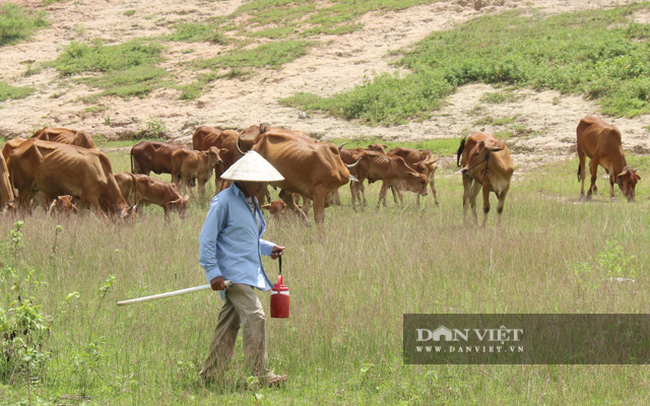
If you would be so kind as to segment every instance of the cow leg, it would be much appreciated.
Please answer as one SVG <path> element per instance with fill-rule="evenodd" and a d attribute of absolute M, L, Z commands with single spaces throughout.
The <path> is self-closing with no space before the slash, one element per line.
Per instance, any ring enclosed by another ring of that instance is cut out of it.
<path fill-rule="evenodd" d="M 383 206 L 387 208 L 386 201 L 386 197 L 388 186 L 389 186 L 387 182 L 382 181 L 382 185 L 380 191 L 379 198 L 377 204 L 377 210 L 379 210 L 382 203 L 383 201 Z"/>
<path fill-rule="evenodd" d="M 470 189 L 469 200 L 470 208 L 471 206 L 474 222 L 476 224 L 478 224 L 478 218 L 476 208 L 476 200 L 479 192 L 481 191 L 482 185 L 480 182 L 474 180 Z"/>
<path fill-rule="evenodd" d="M 322 227 L 324 222 L 325 215 L 324 214 L 326 199 L 326 194 L 324 190 L 312 190 L 313 202 L 314 218 L 319 229 L 319 231 L 322 231 Z"/>
<path fill-rule="evenodd" d="M 471 192 L 473 184 L 473 179 L 467 176 L 462 175 L 463 185 L 464 190 L 463 193 L 463 212 L 464 222 L 467 223 L 467 213 L 469 208 Z"/>
<path fill-rule="evenodd" d="M 352 207 L 356 212 L 356 204 L 357 196 L 359 195 L 358 186 L 358 182 L 350 181 L 351 202 Z M 359 196 L 359 202 L 361 210 L 364 209 Z"/>
<path fill-rule="evenodd" d="M 582 148 L 578 147 L 579 166 L 578 169 L 578 179 L 581 183 L 580 199 L 585 199 L 584 188 L 584 183 L 586 176 L 586 155 L 582 149 Z"/>
<path fill-rule="evenodd" d="M 288 208 L 296 213 L 303 221 L 305 225 L 310 226 L 310 220 L 306 215 L 295 203 L 292 193 L 286 192 L 285 190 L 281 190 L 279 194 L 280 199 L 281 199 L 286 203 Z"/>
<path fill-rule="evenodd" d="M 484 227 L 486 226 L 488 214 L 490 210 L 489 198 L 489 194 L 490 190 L 488 184 L 483 184 L 483 189 L 482 187 L 483 195 L 483 210 L 484 214 L 482 226 Z"/>
<path fill-rule="evenodd" d="M 590 186 L 586 197 L 587 199 L 591 199 L 592 193 L 597 193 L 596 185 L 597 175 L 597 171 L 598 165 L 597 161 L 595 157 L 591 159 L 590 164 L 590 173 L 591 177 L 590 182 Z"/>
<path fill-rule="evenodd" d="M 429 183 L 432 194 L 434 199 L 435 205 L 439 207 L 440 206 L 439 202 L 437 198 L 437 194 L 435 186 L 434 178 L 432 177 Z"/>
<path fill-rule="evenodd" d="M 497 212 L 498 213 L 497 220 L 498 227 L 501 223 L 501 218 L 504 207 L 506 197 L 510 186 L 509 183 L 501 193 L 497 194 L 499 201 L 498 199 Z"/>

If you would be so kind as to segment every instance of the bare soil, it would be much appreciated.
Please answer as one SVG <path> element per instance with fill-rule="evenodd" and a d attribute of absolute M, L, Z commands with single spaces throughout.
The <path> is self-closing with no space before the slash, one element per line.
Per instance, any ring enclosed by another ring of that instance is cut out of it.
<path fill-rule="evenodd" d="M 204 21 L 210 17 L 231 14 L 241 4 L 241 0 L 213 1 L 187 0 L 183 2 L 172 0 L 64 0 L 45 8 L 51 25 L 26 42 L 3 48 L 0 60 L 0 80 L 15 86 L 30 86 L 37 89 L 37 93 L 25 99 L 0 103 L 0 137 L 28 136 L 45 125 L 73 128 L 113 139 L 127 136 L 144 128 L 148 122 L 159 118 L 166 128 L 167 136 L 177 142 L 190 142 L 192 132 L 198 125 L 208 125 L 220 128 L 241 129 L 253 124 L 265 123 L 308 132 L 314 137 L 325 141 L 339 138 L 376 137 L 393 141 L 407 141 L 455 137 L 476 131 L 497 132 L 504 128 L 475 124 L 482 118 L 516 117 L 514 122 L 525 131 L 508 141 L 516 165 L 523 170 L 545 162 L 575 157 L 575 129 L 580 118 L 590 114 L 598 115 L 598 106 L 578 96 L 564 96 L 555 91 L 537 92 L 523 90 L 516 101 L 500 104 L 486 104 L 480 100 L 484 93 L 497 91 L 484 83 L 460 87 L 448 100 L 448 104 L 428 120 L 399 126 L 375 127 L 315 114 L 305 116 L 298 110 L 281 106 L 278 100 L 304 91 L 326 96 L 348 90 L 378 73 L 395 71 L 389 52 L 409 47 L 436 30 L 444 30 L 486 13 L 495 13 L 514 8 L 538 8 L 547 13 L 561 13 L 593 8 L 605 8 L 635 2 L 616 0 L 539 0 L 443 1 L 399 11 L 369 13 L 362 18 L 363 29 L 352 34 L 316 38 L 323 44 L 279 70 L 265 70 L 246 80 L 220 80 L 212 83 L 199 99 L 189 102 L 178 100 L 178 90 L 159 90 L 144 99 L 101 98 L 95 105 L 85 104 L 82 99 L 98 91 L 61 78 L 53 68 L 43 68 L 36 74 L 26 77 L 25 72 L 57 57 L 64 47 L 72 41 L 89 42 L 97 38 L 109 44 L 125 42 L 133 38 L 169 34 L 171 24 L 180 21 Z M 168 62 L 164 66 L 180 77 L 190 77 L 183 70 L 181 62 L 212 57 L 226 50 L 224 46 L 205 43 L 172 43 L 165 51 Z M 647 128 L 650 124 L 650 115 L 631 119 L 602 117 L 622 130 L 624 147 L 631 153 L 648 153 L 650 146 Z M 16 4 L 35 9 L 39 8 L 42 0 L 12 0 Z M 647 22 L 649 15 L 636 15 L 637 20 Z M 130 10 L 137 10 L 130 18 L 124 14 Z"/>

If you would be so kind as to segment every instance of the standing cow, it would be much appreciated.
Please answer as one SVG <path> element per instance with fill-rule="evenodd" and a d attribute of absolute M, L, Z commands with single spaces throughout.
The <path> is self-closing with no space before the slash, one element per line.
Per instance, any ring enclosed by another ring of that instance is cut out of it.
<path fill-rule="evenodd" d="M 215 147 L 211 147 L 206 151 L 195 151 L 187 149 L 179 149 L 172 154 L 172 180 L 177 186 L 180 191 L 184 191 L 187 187 L 191 187 L 195 178 L 200 196 L 204 196 L 205 192 L 205 183 L 209 180 L 217 165 L 224 165 L 220 155 L 220 150 Z"/>
<path fill-rule="evenodd" d="M 420 150 L 403 147 L 398 147 L 389 151 L 387 154 L 401 156 L 410 167 L 426 176 L 435 202 L 436 206 L 440 205 L 437 198 L 437 194 L 434 177 L 437 166 L 436 159 L 430 151 L 426 150 Z M 419 207 L 420 201 L 420 194 L 417 194 L 417 204 Z"/>
<path fill-rule="evenodd" d="M 300 131 L 293 131 L 275 127 L 251 126 L 241 132 L 237 144 L 238 152 L 242 155 L 249 150 L 255 150 L 273 165 L 284 177 L 283 181 L 269 183 L 273 186 L 281 189 L 279 196 L 287 205 L 291 209 L 307 222 L 308 220 L 304 212 L 297 207 L 294 201 L 294 194 L 298 194 L 313 200 L 314 212 L 314 219 L 321 230 L 324 220 L 324 210 L 328 205 L 335 192 L 350 180 L 350 172 L 340 157 L 338 148 L 334 144 L 318 142 L 310 138 L 307 133 Z"/>
<path fill-rule="evenodd" d="M 152 171 L 157 174 L 166 173 L 172 174 L 172 154 L 181 149 L 187 149 L 183 144 L 174 144 L 155 141 L 142 141 L 131 148 L 131 172 L 135 174 L 143 174 L 149 176 Z"/>
<path fill-rule="evenodd" d="M 484 213 L 483 226 L 486 225 L 488 213 L 490 209 L 489 198 L 489 193 L 494 192 L 498 199 L 497 212 L 497 225 L 500 223 L 506 197 L 510 187 L 511 178 L 514 171 L 514 165 L 505 142 L 489 134 L 477 132 L 466 139 L 462 138 L 457 154 L 457 163 L 461 168 L 464 189 L 463 198 L 463 205 L 464 219 L 467 219 L 468 205 L 471 206 L 475 223 L 479 223 L 476 211 L 476 198 L 481 188 L 483 193 L 483 209 Z"/>
<path fill-rule="evenodd" d="M 590 199 L 593 192 L 597 194 L 596 182 L 598 165 L 603 166 L 609 175 L 611 199 L 615 197 L 614 184 L 618 184 L 621 191 L 630 203 L 635 200 L 635 187 L 640 178 L 635 169 L 629 167 L 626 162 L 625 155 L 622 145 L 620 132 L 617 128 L 594 116 L 585 116 L 580 122 L 577 128 L 577 150 L 579 158 L 578 181 L 582 182 L 580 197 L 585 199 L 584 189 L 586 156 L 590 158 L 591 185 L 587 193 L 586 199 Z"/>
<path fill-rule="evenodd" d="M 109 159 L 102 151 L 31 138 L 10 153 L 10 170 L 18 195 L 19 207 L 25 210 L 36 193 L 42 192 L 47 199 L 54 199 L 65 194 L 76 197 L 89 208 L 101 219 L 108 220 L 107 214 L 113 218 L 132 219 L 135 213 L 135 207 L 128 206 L 116 182 Z"/>

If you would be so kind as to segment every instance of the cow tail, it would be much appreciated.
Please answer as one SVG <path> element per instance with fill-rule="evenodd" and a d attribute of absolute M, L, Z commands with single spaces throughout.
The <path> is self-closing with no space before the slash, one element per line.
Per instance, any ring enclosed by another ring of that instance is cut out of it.
<path fill-rule="evenodd" d="M 133 146 L 130 151 L 130 157 L 131 169 L 131 173 L 135 172 L 134 171 L 134 163 L 133 150 Z"/>
<path fill-rule="evenodd" d="M 464 136 L 461 140 L 457 153 L 457 166 L 460 167 L 460 161 L 461 155 L 464 149 L 466 141 L 466 139 Z"/>
<path fill-rule="evenodd" d="M 133 204 L 136 205 L 137 203 L 137 184 L 135 175 L 132 172 L 131 176 L 133 184 L 133 188 L 134 198 Z"/>
<path fill-rule="evenodd" d="M 579 162 L 579 164 L 577 174 L 578 182 L 582 181 L 581 180 L 581 166 Z"/>

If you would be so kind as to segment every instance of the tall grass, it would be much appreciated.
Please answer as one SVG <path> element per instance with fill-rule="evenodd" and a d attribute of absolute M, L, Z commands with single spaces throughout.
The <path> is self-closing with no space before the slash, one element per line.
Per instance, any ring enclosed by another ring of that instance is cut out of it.
<path fill-rule="evenodd" d="M 647 245 L 650 241 L 647 194 L 650 190 L 640 181 L 636 204 L 613 201 L 597 195 L 591 203 L 578 202 L 579 186 L 575 176 L 576 160 L 515 179 L 507 200 L 501 228 L 495 228 L 495 201 L 486 229 L 463 223 L 461 181 L 454 165 L 438 169 L 439 208 L 427 197 L 424 210 L 414 207 L 415 196 L 407 194 L 408 206 L 374 210 L 379 185 L 368 186 L 369 208 L 357 213 L 351 209 L 347 185 L 341 191 L 344 206 L 327 208 L 324 235 L 295 221 L 269 222 L 265 238 L 287 246 L 283 267 L 285 282 L 291 289 L 291 318 L 268 320 L 268 343 L 271 368 L 290 375 L 287 385 L 275 391 L 248 385 L 240 340 L 233 365 L 221 384 L 204 387 L 197 375 L 208 348 L 220 304 L 217 294 L 205 292 L 151 303 L 117 308 L 118 300 L 205 284 L 204 274 L 197 262 L 199 233 L 207 210 L 207 201 L 193 201 L 185 221 L 173 215 L 171 225 L 165 226 L 161 210 L 151 209 L 133 226 L 105 226 L 92 215 L 68 220 L 50 218 L 39 212 L 25 219 L 21 260 L 35 268 L 44 281 L 33 292 L 44 312 L 52 315 L 68 292 L 78 292 L 80 298 L 54 323 L 48 345 L 52 352 L 44 376 L 32 386 L 32 397 L 45 403 L 80 402 L 117 405 L 252 404 L 282 405 L 413 404 L 564 404 L 645 404 L 650 376 L 644 366 L 590 365 L 538 365 L 414 366 L 401 363 L 403 313 L 646 313 L 650 310 Z M 620 247 L 620 258 L 634 257 L 624 263 L 626 272 L 635 270 L 635 283 L 613 284 L 599 270 L 601 256 L 613 247 Z M 0 386 L 0 403 L 15 404 L 27 398 L 27 385 Z M 114 171 L 129 170 L 127 153 L 111 153 Z M 16 219 L 1 217 L 0 238 L 5 237 Z M 277 278 L 277 262 L 262 258 L 269 276 Z M 594 271 L 575 274 L 580 262 Z M 259 293 L 268 315 L 269 296 Z M 64 229 L 55 241 L 57 223 Z M 8 293 L 8 281 L 2 280 L 3 291 Z"/>
<path fill-rule="evenodd" d="M 634 15 L 650 8 L 650 3 L 644 2 L 608 10 L 594 10 L 550 16 L 532 11 L 517 10 L 481 17 L 448 31 L 434 33 L 404 54 L 398 64 L 412 71 L 411 75 L 381 74 L 348 92 L 326 99 L 313 96 L 286 100 L 289 105 L 301 104 L 308 108 L 324 110 L 337 117 L 362 119 L 370 123 L 394 124 L 425 117 L 438 107 L 443 99 L 459 85 L 476 82 L 528 86 L 538 89 L 554 89 L 566 94 L 581 94 L 598 102 L 604 114 L 631 117 L 648 113 L 650 109 L 649 99 L 650 85 L 646 77 L 650 68 L 647 41 L 650 31 L 647 24 L 634 22 Z"/>

